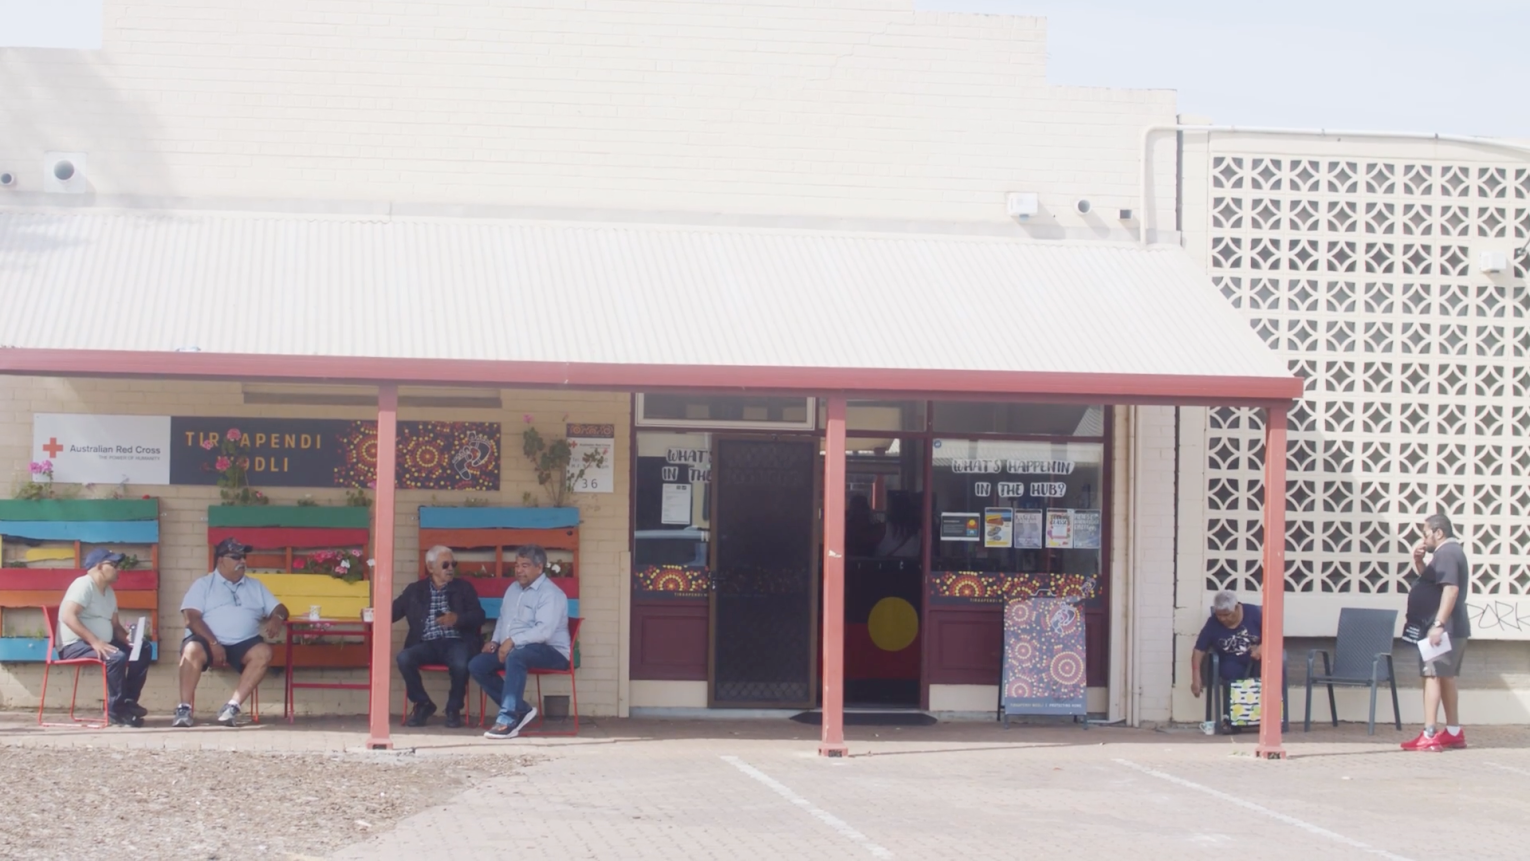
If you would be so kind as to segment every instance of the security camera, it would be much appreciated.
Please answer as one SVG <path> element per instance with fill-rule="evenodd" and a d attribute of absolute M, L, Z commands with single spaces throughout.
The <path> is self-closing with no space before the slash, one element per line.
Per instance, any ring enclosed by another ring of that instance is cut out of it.
<path fill-rule="evenodd" d="M 1075 206 L 1076 211 L 1080 214 L 1086 214 L 1090 212 L 1092 205 L 1088 199 L 1080 199 L 1076 201 Z"/>
<path fill-rule="evenodd" d="M 13 173 L 7 171 L 5 172 L 0 172 L 0 186 L 9 187 L 14 185 L 16 180 Z"/>
<path fill-rule="evenodd" d="M 55 178 L 62 182 L 66 182 L 74 177 L 76 170 L 75 165 L 69 159 L 63 159 L 53 163 L 52 172 Z"/>
<path fill-rule="evenodd" d="M 41 168 L 41 191 L 48 193 L 61 193 L 78 194 L 87 193 L 90 189 L 90 177 L 88 167 L 88 154 L 84 152 L 52 151 L 44 153 Z"/>

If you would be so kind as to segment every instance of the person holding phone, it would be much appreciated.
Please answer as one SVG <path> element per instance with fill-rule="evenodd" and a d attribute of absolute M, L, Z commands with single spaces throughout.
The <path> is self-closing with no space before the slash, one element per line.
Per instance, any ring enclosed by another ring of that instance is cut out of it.
<path fill-rule="evenodd" d="M 1423 541 L 1413 549 L 1412 563 L 1419 576 L 1408 595 L 1407 620 L 1423 631 L 1431 645 L 1439 646 L 1448 634 L 1451 650 L 1430 661 L 1420 660 L 1420 671 L 1424 684 L 1424 728 L 1418 737 L 1400 746 L 1406 751 L 1436 751 L 1465 748 L 1467 744 L 1459 718 L 1457 678 L 1471 632 L 1466 602 L 1470 581 L 1468 559 L 1447 515 L 1435 514 L 1425 519 Z M 1439 732 L 1436 724 L 1439 708 L 1443 703 L 1446 721 L 1444 732 Z"/>
<path fill-rule="evenodd" d="M 429 664 L 446 665 L 450 681 L 445 720 L 446 728 L 460 728 L 463 724 L 461 713 L 465 702 L 471 658 L 479 651 L 485 614 L 476 591 L 468 583 L 456 579 L 457 564 L 450 548 L 438 545 L 428 550 L 425 557 L 428 577 L 409 584 L 392 604 L 392 621 L 407 620 L 409 629 L 404 646 L 395 660 L 405 683 L 407 696 L 413 707 L 405 722 L 406 726 L 424 726 L 437 709 L 421 681 L 420 667 Z"/>

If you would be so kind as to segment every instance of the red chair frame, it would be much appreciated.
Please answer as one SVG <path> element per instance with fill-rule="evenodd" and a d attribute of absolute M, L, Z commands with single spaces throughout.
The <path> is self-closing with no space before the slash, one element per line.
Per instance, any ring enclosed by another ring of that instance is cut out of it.
<path fill-rule="evenodd" d="M 528 668 L 528 677 L 537 679 L 537 703 L 538 719 L 530 728 L 522 730 L 520 735 L 565 736 L 577 736 L 579 724 L 577 700 L 576 668 L 572 659 L 567 670 Z M 571 693 L 571 714 L 573 721 L 572 730 L 564 732 L 544 731 L 534 729 L 545 724 L 546 718 L 540 681 L 542 676 L 566 676 L 570 679 Z M 571 659 L 578 640 L 578 635 L 583 619 L 579 618 L 569 618 L 570 651 Z M 486 695 L 480 687 L 480 727 L 486 725 L 487 703 Z M 498 673 L 503 678 L 503 668 Z"/>
<path fill-rule="evenodd" d="M 38 725 L 46 727 L 67 727 L 101 729 L 108 725 L 109 688 L 105 661 L 95 657 L 83 657 L 72 659 L 55 659 L 55 643 L 56 631 L 54 614 L 49 607 L 41 607 L 48 638 L 47 650 L 44 660 L 44 676 L 38 711 Z M 55 665 L 74 666 L 76 670 L 69 714 L 70 723 L 47 723 L 43 718 L 50 669 Z M 98 721 L 94 718 L 76 718 L 75 712 L 80 674 L 86 665 L 97 665 L 101 671 L 102 695 L 102 712 Z"/>
<path fill-rule="evenodd" d="M 409 707 L 406 690 L 401 689 L 400 693 L 401 703 L 401 712 L 400 725 L 405 726 L 408 717 Z M 420 672 L 427 672 L 449 673 L 449 667 L 443 664 L 426 664 L 419 667 Z M 471 699 L 469 695 L 464 695 L 464 725 L 471 725 Z M 481 714 L 480 721 L 481 726 L 482 720 Z"/>

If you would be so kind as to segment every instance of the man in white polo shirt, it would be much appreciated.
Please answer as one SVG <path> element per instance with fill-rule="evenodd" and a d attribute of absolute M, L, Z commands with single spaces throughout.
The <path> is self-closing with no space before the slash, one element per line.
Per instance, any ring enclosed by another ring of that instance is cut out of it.
<path fill-rule="evenodd" d="M 229 666 L 240 669 L 240 676 L 234 693 L 218 713 L 217 722 L 225 726 L 237 726 L 242 702 L 247 699 L 266 673 L 274 653 L 265 639 L 279 637 L 290 613 L 260 581 L 246 576 L 246 556 L 253 548 L 229 537 L 215 547 L 215 570 L 193 582 L 180 607 L 186 622 L 186 635 L 182 642 L 180 664 L 180 702 L 171 724 L 175 727 L 192 726 L 192 700 L 202 672 L 210 666 Z"/>
<path fill-rule="evenodd" d="M 130 660 L 129 634 L 120 622 L 116 597 L 111 584 L 118 580 L 123 555 L 104 548 L 90 551 L 83 562 L 87 573 L 73 580 L 61 601 L 58 626 L 59 658 L 66 660 L 94 656 L 105 662 L 108 690 L 107 713 L 110 725 L 141 727 L 146 711 L 136 703 L 145 683 L 151 651 L 143 647 L 137 660 Z"/>

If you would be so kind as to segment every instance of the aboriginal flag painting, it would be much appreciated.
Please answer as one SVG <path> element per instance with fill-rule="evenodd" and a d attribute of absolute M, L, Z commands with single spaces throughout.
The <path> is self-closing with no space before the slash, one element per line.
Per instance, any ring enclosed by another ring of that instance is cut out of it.
<path fill-rule="evenodd" d="M 1010 601 L 1006 606 L 1004 620 L 1003 707 L 1005 715 L 1037 714 L 1084 715 L 1086 675 L 1084 619 L 1076 603 L 1064 598 L 1034 598 Z"/>

